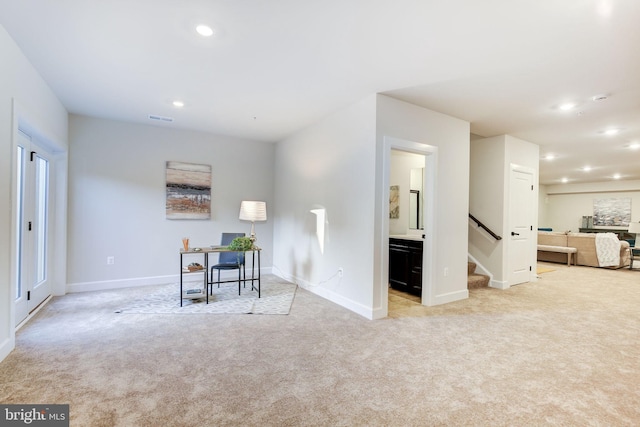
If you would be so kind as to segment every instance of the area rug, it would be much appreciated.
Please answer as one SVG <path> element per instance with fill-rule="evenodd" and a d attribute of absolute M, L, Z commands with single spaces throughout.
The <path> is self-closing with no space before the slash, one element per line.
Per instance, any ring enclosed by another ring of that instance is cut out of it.
<path fill-rule="evenodd" d="M 180 288 L 179 283 L 154 287 L 144 296 L 132 301 L 131 304 L 116 310 L 116 313 L 131 314 L 257 314 L 288 315 L 297 289 L 297 285 L 282 281 L 266 281 L 262 280 L 261 295 L 259 299 L 257 291 L 253 291 L 249 288 L 243 288 L 239 296 L 237 284 L 230 283 L 222 284 L 220 288 L 214 287 L 213 294 L 209 296 L 209 303 L 207 304 L 205 298 L 191 300 L 185 299 L 181 308 L 180 303 Z M 183 288 L 185 289 L 193 286 L 188 285 Z"/>

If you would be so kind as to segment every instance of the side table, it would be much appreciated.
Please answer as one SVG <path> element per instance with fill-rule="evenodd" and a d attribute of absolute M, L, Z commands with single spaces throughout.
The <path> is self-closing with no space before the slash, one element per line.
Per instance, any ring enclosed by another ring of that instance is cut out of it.
<path fill-rule="evenodd" d="M 240 288 L 240 282 L 251 282 L 251 290 L 258 292 L 258 298 L 261 298 L 261 271 L 260 260 L 261 248 L 254 245 L 252 248 L 243 252 L 252 252 L 252 256 L 251 277 L 238 280 L 237 279 L 218 282 L 213 282 L 209 277 L 209 254 L 224 252 L 237 252 L 225 246 L 211 246 L 207 248 L 190 248 L 187 250 L 180 249 L 180 306 L 183 306 L 183 276 L 185 273 L 183 267 L 183 255 L 204 255 L 204 269 L 196 272 L 203 272 L 204 276 L 203 281 L 204 291 L 206 295 L 206 303 L 209 304 L 209 285 L 216 283 L 238 282 Z M 257 273 L 255 264 L 256 252 L 257 254 Z M 257 282 L 257 288 L 255 285 Z"/>
<path fill-rule="evenodd" d="M 630 247 L 630 265 L 629 269 L 632 270 L 633 268 L 634 260 L 637 258 L 640 262 L 640 247 Z"/>

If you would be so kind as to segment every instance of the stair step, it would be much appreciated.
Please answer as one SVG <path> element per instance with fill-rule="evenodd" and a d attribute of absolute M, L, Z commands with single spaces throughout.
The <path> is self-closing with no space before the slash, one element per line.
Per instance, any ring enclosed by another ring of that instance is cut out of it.
<path fill-rule="evenodd" d="M 468 275 L 470 275 L 474 273 L 477 265 L 475 264 L 477 263 L 471 262 L 469 260 L 468 265 Z"/>
<path fill-rule="evenodd" d="M 491 277 L 483 274 L 479 274 L 473 273 L 468 275 L 468 289 L 475 289 L 483 287 L 488 287 L 489 282 Z"/>

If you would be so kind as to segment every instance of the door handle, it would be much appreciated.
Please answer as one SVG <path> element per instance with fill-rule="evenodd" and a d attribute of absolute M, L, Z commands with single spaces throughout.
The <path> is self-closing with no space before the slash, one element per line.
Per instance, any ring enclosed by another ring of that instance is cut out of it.
<path fill-rule="evenodd" d="M 512 231 L 511 234 L 511 236 L 517 236 L 520 234 Z"/>

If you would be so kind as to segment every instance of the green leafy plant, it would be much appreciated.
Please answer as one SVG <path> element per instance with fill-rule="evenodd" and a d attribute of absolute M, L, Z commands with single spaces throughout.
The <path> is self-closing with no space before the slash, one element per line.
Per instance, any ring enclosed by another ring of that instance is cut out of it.
<path fill-rule="evenodd" d="M 240 251 L 246 251 L 251 249 L 253 245 L 253 243 L 249 237 L 235 237 L 228 246 L 229 250 Z"/>

